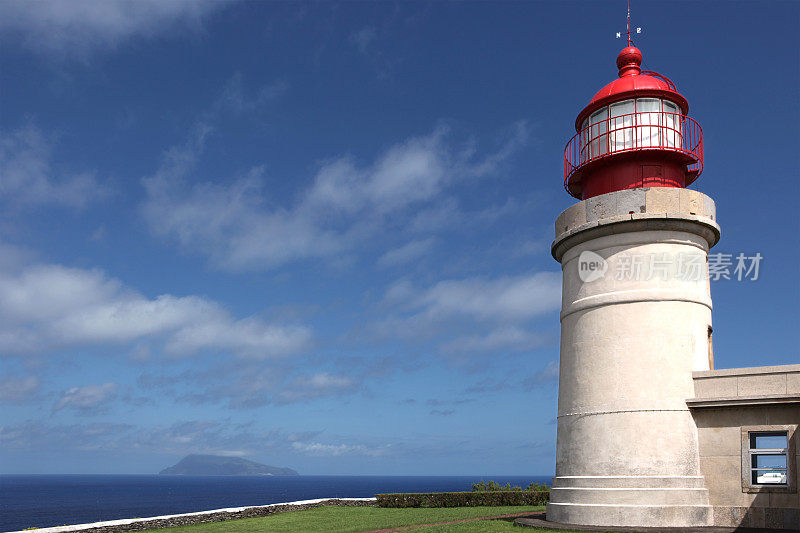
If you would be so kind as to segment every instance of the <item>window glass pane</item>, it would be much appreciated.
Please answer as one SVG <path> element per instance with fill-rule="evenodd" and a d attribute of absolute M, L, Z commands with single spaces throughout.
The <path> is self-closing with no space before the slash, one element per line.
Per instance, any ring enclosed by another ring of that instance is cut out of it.
<path fill-rule="evenodd" d="M 661 112 L 661 102 L 659 99 L 651 98 L 641 98 L 637 100 L 636 107 L 637 113 L 642 112 Z"/>
<path fill-rule="evenodd" d="M 588 125 L 588 119 L 583 121 L 581 126 L 580 143 L 580 162 L 583 163 L 587 160 L 588 146 L 589 133 L 587 129 Z"/>
<path fill-rule="evenodd" d="M 787 456 L 784 454 L 754 454 L 752 457 L 752 468 L 761 470 L 762 469 L 776 468 L 785 470 L 787 466 Z"/>
<path fill-rule="evenodd" d="M 678 148 L 682 147 L 681 119 L 677 105 L 664 99 L 663 104 L 663 116 L 662 123 L 664 127 L 662 136 L 664 141 L 665 146 L 673 148 Z"/>
<path fill-rule="evenodd" d="M 750 449 L 786 449 L 788 446 L 788 434 L 785 432 L 766 432 L 762 433 L 750 433 Z"/>
<path fill-rule="evenodd" d="M 637 135 L 636 144 L 640 147 L 655 147 L 661 145 L 661 100 L 650 98 L 645 99 L 637 99 L 636 103 Z"/>
<path fill-rule="evenodd" d="M 610 114 L 611 118 L 618 117 L 625 114 L 634 113 L 634 100 L 625 100 L 620 102 L 615 103 L 610 106 Z"/>
<path fill-rule="evenodd" d="M 788 484 L 788 478 L 785 471 L 763 471 L 760 470 L 752 472 L 752 483 L 757 485 L 770 484 L 780 484 L 784 485 Z"/>
<path fill-rule="evenodd" d="M 590 130 L 590 149 L 587 158 L 591 159 L 607 153 L 608 149 L 607 128 L 607 124 L 608 112 L 607 108 L 604 108 L 591 115 L 590 120 L 591 127 Z"/>
<path fill-rule="evenodd" d="M 632 99 L 610 105 L 610 114 L 611 118 L 609 122 L 610 127 L 609 131 L 610 137 L 610 150 L 615 151 L 633 148 L 634 110 L 634 102 Z"/>
<path fill-rule="evenodd" d="M 607 116 L 607 109 L 608 108 L 604 107 L 592 114 L 590 120 L 592 124 L 602 121 L 606 120 Z"/>

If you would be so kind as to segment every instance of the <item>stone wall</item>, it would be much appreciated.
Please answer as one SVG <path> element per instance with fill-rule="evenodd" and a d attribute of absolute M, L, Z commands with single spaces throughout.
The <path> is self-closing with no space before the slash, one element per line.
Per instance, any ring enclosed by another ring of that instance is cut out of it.
<path fill-rule="evenodd" d="M 198 524 L 267 516 L 278 513 L 309 509 L 321 506 L 334 506 L 371 507 L 377 505 L 375 498 L 343 498 L 341 499 L 322 499 L 258 506 L 214 510 L 146 518 L 124 519 L 101 522 L 41 528 L 35 528 L 37 533 L 118 533 L 149 530 Z"/>
<path fill-rule="evenodd" d="M 778 398 L 787 396 L 800 395 L 800 364 L 793 365 L 742 368 L 738 369 L 720 369 L 694 373 L 693 377 L 695 392 L 695 400 L 703 400 L 707 403 L 713 400 L 719 405 L 727 399 L 732 406 L 737 400 L 749 401 L 767 401 L 774 397 Z"/>

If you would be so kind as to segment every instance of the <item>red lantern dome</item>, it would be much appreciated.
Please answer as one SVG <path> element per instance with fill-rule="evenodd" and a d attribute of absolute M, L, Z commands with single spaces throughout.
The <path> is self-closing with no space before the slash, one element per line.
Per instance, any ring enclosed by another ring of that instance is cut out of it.
<path fill-rule="evenodd" d="M 621 51 L 617 58 L 619 77 L 597 92 L 590 102 L 577 117 L 575 126 L 578 133 L 568 142 L 565 151 L 565 188 L 575 198 L 584 199 L 609 192 L 632 188 L 656 186 L 667 187 L 686 187 L 697 179 L 703 168 L 702 131 L 697 122 L 688 117 L 688 102 L 677 90 L 675 84 L 666 77 L 654 72 L 641 70 L 642 55 L 638 48 L 629 45 Z"/>

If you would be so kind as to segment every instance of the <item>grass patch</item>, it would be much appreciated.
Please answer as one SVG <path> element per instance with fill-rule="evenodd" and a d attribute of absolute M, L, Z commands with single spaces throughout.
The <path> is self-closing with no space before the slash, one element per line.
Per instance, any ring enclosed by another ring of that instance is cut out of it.
<path fill-rule="evenodd" d="M 431 508 L 391 508 L 322 506 L 312 509 L 281 513 L 264 517 L 234 520 L 154 530 L 165 533 L 262 533 L 266 532 L 299 533 L 329 532 L 336 533 L 356 532 L 491 516 L 545 510 L 542 506 Z M 508 521 L 478 521 L 471 523 L 442 526 L 441 529 L 420 528 L 412 531 L 434 532 L 439 531 L 456 532 L 511 531 L 513 520 Z M 470 529 L 466 526 L 472 526 L 479 529 Z"/>

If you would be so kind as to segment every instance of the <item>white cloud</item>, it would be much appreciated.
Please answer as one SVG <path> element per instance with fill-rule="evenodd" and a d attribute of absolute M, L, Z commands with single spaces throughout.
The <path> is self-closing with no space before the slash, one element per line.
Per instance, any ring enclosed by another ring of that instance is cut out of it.
<path fill-rule="evenodd" d="M 276 399 L 281 403 L 286 403 L 306 400 L 324 396 L 329 396 L 351 392 L 359 386 L 359 382 L 352 377 L 340 375 L 334 375 L 326 372 L 322 372 L 307 376 L 303 376 L 298 378 L 278 394 Z"/>
<path fill-rule="evenodd" d="M 143 214 L 153 233 L 175 239 L 184 247 L 208 255 L 216 266 L 232 270 L 268 268 L 299 260 L 327 257 L 349 251 L 359 242 L 378 232 L 386 218 L 408 216 L 408 208 L 431 203 L 447 187 L 460 180 L 482 178 L 497 172 L 501 164 L 527 140 L 527 129 L 521 122 L 513 128 L 511 138 L 496 152 L 478 158 L 473 142 L 462 146 L 454 141 L 448 127 L 438 127 L 429 135 L 412 138 L 392 146 L 368 165 L 358 165 L 349 155 L 330 160 L 320 166 L 310 186 L 300 193 L 297 200 L 286 205 L 276 205 L 267 200 L 264 167 L 254 167 L 245 175 L 228 184 L 190 183 L 191 173 L 202 155 L 209 128 L 200 126 L 186 145 L 169 149 L 155 175 L 143 179 L 148 197 L 143 206 Z"/>
<path fill-rule="evenodd" d="M 12 425 L 0 426 L 0 449 L 6 450 L 43 451 L 48 452 L 72 450 L 91 451 L 114 451 L 119 456 L 140 453 L 181 456 L 190 453 L 204 453 L 234 456 L 251 456 L 259 450 L 263 452 L 279 446 L 287 451 L 291 451 L 286 435 L 276 429 L 263 432 L 248 431 L 228 421 L 180 421 L 167 426 L 135 426 L 130 424 L 98 422 L 87 424 L 51 425 L 38 421 L 30 421 Z"/>
<path fill-rule="evenodd" d="M 461 280 L 444 280 L 425 290 L 415 290 L 405 287 L 403 296 L 407 299 L 402 305 L 417 315 L 429 320 L 441 320 L 457 316 L 467 316 L 479 320 L 513 321 L 527 319 L 556 309 L 560 306 L 561 292 L 561 276 L 554 272 L 537 272 L 528 275 L 490 279 L 473 278 Z M 397 298 L 397 287 L 392 287 L 386 295 L 392 298 Z"/>
<path fill-rule="evenodd" d="M 422 240 L 415 240 L 407 243 L 401 247 L 390 250 L 384 254 L 378 259 L 377 264 L 384 267 L 389 267 L 401 265 L 414 261 L 422 257 L 432 249 L 435 243 L 434 237 Z"/>
<path fill-rule="evenodd" d="M 528 391 L 533 389 L 538 385 L 557 381 L 559 376 L 559 361 L 555 360 L 554 361 L 550 361 L 540 370 L 533 376 L 528 378 L 523 381 L 523 388 Z"/>
<path fill-rule="evenodd" d="M 391 283 L 384 296 L 384 301 L 389 304 L 403 304 L 417 296 L 418 290 L 410 281 L 404 279 Z"/>
<path fill-rule="evenodd" d="M 90 412 L 102 410 L 107 407 L 107 403 L 115 399 L 119 386 L 115 383 L 110 382 L 100 385 L 89 385 L 81 387 L 74 387 L 64 392 L 53 408 L 56 411 L 66 408 L 71 408 L 83 412 Z"/>
<path fill-rule="evenodd" d="M 118 448 L 120 444 L 130 445 L 131 435 L 127 433 L 132 429 L 132 425 L 124 424 L 99 422 L 90 424 L 80 424 L 53 426 L 37 421 L 27 421 L 20 424 L 0 426 L 0 447 L 9 450 L 39 451 L 43 450 L 50 451 L 57 450 L 62 452 L 67 449 L 82 450 L 97 450 Z"/>
<path fill-rule="evenodd" d="M 541 371 L 536 374 L 536 379 L 541 382 L 552 381 L 557 379 L 559 375 L 559 361 L 550 361 Z"/>
<path fill-rule="evenodd" d="M 89 202 L 108 194 L 108 188 L 97 181 L 92 173 L 66 173 L 53 168 L 52 163 L 53 142 L 47 138 L 36 126 L 30 124 L 11 132 L 0 132 L 0 201 L 12 202 L 16 205 L 28 206 L 42 204 L 53 204 L 76 208 L 83 207 Z"/>
<path fill-rule="evenodd" d="M 404 142 L 391 147 L 377 159 L 371 167 L 357 168 L 349 158 L 342 158 L 331 162 L 321 168 L 306 201 L 311 209 L 331 207 L 348 211 L 353 211 L 368 207 L 383 213 L 403 208 L 410 204 L 425 201 L 435 196 L 448 180 L 456 178 L 455 171 L 460 167 L 470 168 L 467 159 L 446 144 L 448 128 L 438 127 L 430 135 L 408 139 Z"/>
<path fill-rule="evenodd" d="M 528 331 L 515 326 L 506 326 L 491 330 L 487 335 L 474 335 L 456 339 L 443 346 L 443 351 L 450 353 L 473 352 L 492 352 L 500 350 L 528 350 L 545 344 L 549 338 L 544 335 Z"/>
<path fill-rule="evenodd" d="M 313 218 L 280 208 L 269 209 L 262 195 L 262 167 L 253 168 L 248 174 L 227 187 L 205 183 L 186 188 L 181 182 L 198 158 L 200 149 L 194 143 L 183 148 L 169 150 L 164 163 L 155 176 L 144 180 L 148 198 L 143 207 L 143 214 L 151 229 L 157 234 L 176 238 L 181 245 L 208 255 L 216 265 L 231 269 L 239 269 L 257 266 L 272 266 L 301 258 L 325 255 L 342 249 L 343 236 L 320 228 Z"/>
<path fill-rule="evenodd" d="M 234 456 L 244 456 L 252 454 L 252 447 L 265 444 L 270 435 L 257 435 L 243 431 L 238 431 L 230 424 L 207 420 L 205 421 L 187 421 L 177 422 L 165 427 L 141 428 L 138 435 L 133 439 L 137 448 L 177 454 L 196 453 L 205 453 Z"/>
<path fill-rule="evenodd" d="M 139 376 L 137 384 L 144 389 L 158 389 L 165 395 L 174 397 L 180 401 L 197 405 L 218 404 L 237 409 L 248 409 L 272 405 L 280 405 L 309 401 L 325 397 L 340 397 L 363 392 L 367 371 L 373 371 L 383 363 L 379 359 L 366 368 L 367 363 L 352 359 L 331 361 L 323 357 L 312 358 L 299 365 L 294 360 L 250 361 L 239 359 L 226 359 L 209 368 L 186 371 L 171 375 L 160 373 L 145 373 Z M 331 370 L 322 370 L 323 365 Z"/>
<path fill-rule="evenodd" d="M 128 424 L 97 422 L 85 424 L 52 425 L 39 421 L 31 421 L 10 425 L 0 426 L 0 450 L 46 452 L 74 450 L 115 452 L 120 456 L 135 453 L 178 456 L 194 453 L 249 457 L 257 461 L 269 463 L 276 454 L 286 457 L 295 454 L 320 457 L 359 456 L 373 457 L 386 455 L 395 450 L 391 445 L 343 444 L 329 444 L 309 440 L 319 435 L 320 431 L 304 431 L 294 434 L 278 429 L 258 429 L 233 423 L 228 420 L 221 421 L 207 420 L 185 420 L 162 426 L 158 425 L 138 426 Z M 165 467 L 175 459 L 165 459 Z"/>
<path fill-rule="evenodd" d="M 231 322 L 223 320 L 213 321 L 203 321 L 181 328 L 171 337 L 166 346 L 168 351 L 174 353 L 191 353 L 202 349 L 213 348 L 229 350 L 243 357 L 261 358 L 265 356 L 265 347 L 269 347 L 269 352 L 274 355 L 282 355 L 300 352 L 309 346 L 310 338 L 309 330 L 303 326 L 271 325 L 253 317 Z"/>
<path fill-rule="evenodd" d="M 28 0 L 0 2 L 0 32 L 5 36 L 16 40 L 34 50 L 58 56 L 84 57 L 99 49 L 113 49 L 125 41 L 134 38 L 151 38 L 170 30 L 187 28 L 196 31 L 201 29 L 203 19 L 210 13 L 225 6 L 228 2 L 205 0 L 171 0 L 71 0 L 67 2 L 58 0 Z"/>
<path fill-rule="evenodd" d="M 38 378 L 34 376 L 28 376 L 23 378 L 15 377 L 9 377 L 0 381 L 0 402 L 16 403 L 25 401 L 31 398 L 39 388 L 40 382 Z"/>
<path fill-rule="evenodd" d="M 304 350 L 309 346 L 311 334 L 307 327 L 267 323 L 257 316 L 236 320 L 218 303 L 199 296 L 180 297 L 167 294 L 150 299 L 99 271 L 70 268 L 59 265 L 32 265 L 16 270 L 0 270 L 0 350 L 7 352 L 21 352 L 68 346 L 146 342 L 162 346 L 166 352 L 175 355 L 189 355 L 205 350 L 228 352 L 244 357 L 262 358 L 286 355 Z"/>
<path fill-rule="evenodd" d="M 466 365 L 476 371 L 484 367 L 487 362 L 486 355 L 498 352 L 517 352 L 534 349 L 552 342 L 552 335 L 530 330 L 531 322 L 539 316 L 560 309 L 561 285 L 560 274 L 553 272 L 534 272 L 529 274 L 491 278 L 446 279 L 428 287 L 420 287 L 407 280 L 399 280 L 387 288 L 380 307 L 387 311 L 384 317 L 369 325 L 369 331 L 380 339 L 401 338 L 417 342 L 433 340 L 438 342 L 439 351 L 448 356 L 451 362 L 460 366 Z"/>
<path fill-rule="evenodd" d="M 305 207 L 312 209 L 332 209 L 349 212 L 365 209 L 381 214 L 395 212 L 410 206 L 422 204 L 436 197 L 447 187 L 459 181 L 488 177 L 496 174 L 505 162 L 529 140 L 528 125 L 523 121 L 514 124 L 504 144 L 496 151 L 479 156 L 474 138 L 464 143 L 455 142 L 451 129 L 443 125 L 438 126 L 429 135 L 410 138 L 394 145 L 380 155 L 371 165 L 359 168 L 349 157 L 335 159 L 322 166 L 316 176 L 314 184 L 304 200 Z"/>
<path fill-rule="evenodd" d="M 388 445 L 377 447 L 370 447 L 360 444 L 353 445 L 343 444 L 333 445 L 335 444 L 325 444 L 317 442 L 311 443 L 297 442 L 293 442 L 292 447 L 294 450 L 312 456 L 328 456 L 357 455 L 377 456 L 384 455 L 389 452 L 390 446 Z"/>

